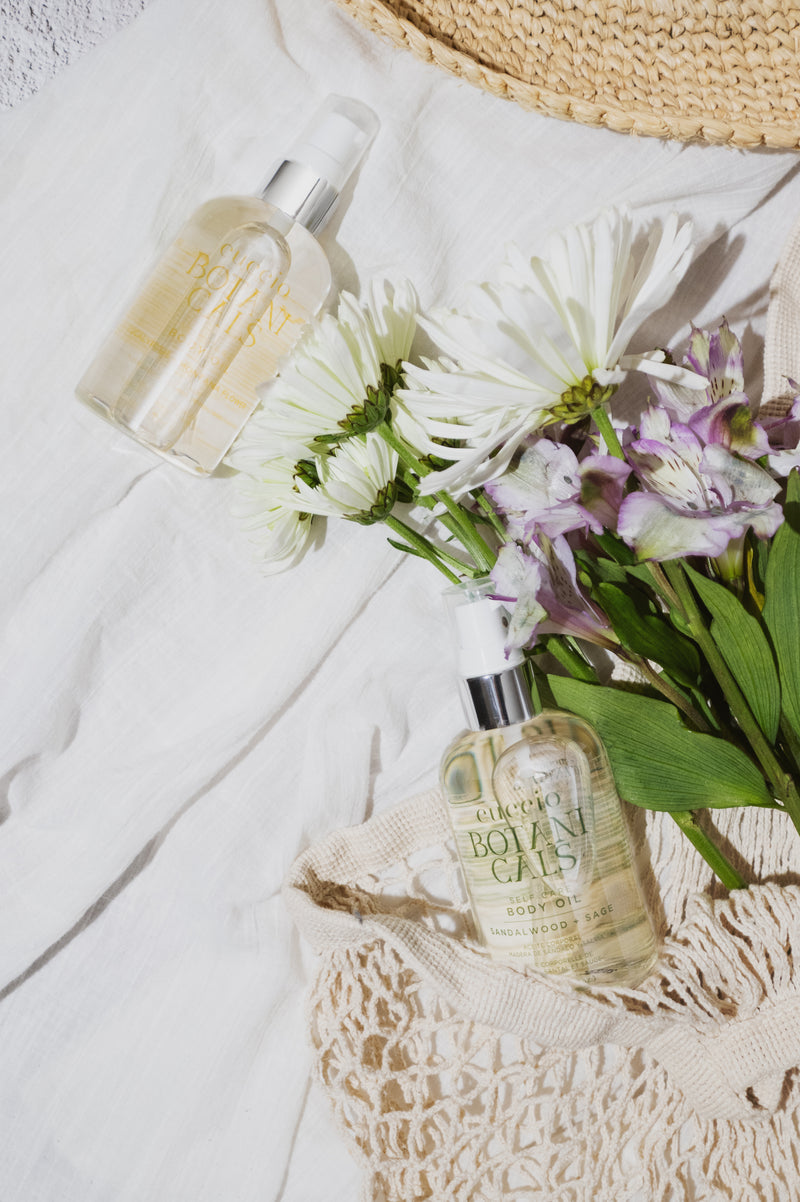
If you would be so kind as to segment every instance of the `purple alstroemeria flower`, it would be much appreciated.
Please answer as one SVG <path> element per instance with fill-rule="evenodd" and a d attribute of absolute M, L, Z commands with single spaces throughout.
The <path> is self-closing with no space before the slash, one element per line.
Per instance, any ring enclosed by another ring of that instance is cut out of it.
<path fill-rule="evenodd" d="M 625 482 L 631 470 L 628 465 L 610 456 L 593 454 L 580 462 L 569 447 L 546 438 L 540 438 L 530 443 L 514 469 L 486 485 L 486 490 L 500 513 L 504 515 L 510 536 L 528 546 L 540 534 L 552 539 L 571 531 L 587 530 L 600 534 L 604 526 L 614 530 Z"/>
<path fill-rule="evenodd" d="M 705 392 L 682 389 L 654 380 L 653 388 L 660 402 L 677 421 L 686 425 L 707 445 L 715 444 L 750 459 L 757 459 L 770 452 L 769 440 L 762 424 L 757 421 L 750 401 L 744 391 L 742 344 L 724 320 L 716 331 L 708 331 L 693 326 L 684 364 L 708 379 Z"/>
<path fill-rule="evenodd" d="M 618 532 L 642 559 L 664 560 L 689 555 L 720 556 L 731 541 L 751 527 L 760 537 L 771 537 L 783 519 L 782 509 L 773 499 L 781 487 L 764 469 L 715 442 L 705 446 L 691 427 L 671 420 L 664 410 L 650 409 L 642 418 L 640 433 L 644 436 L 629 446 L 627 455 L 644 490 L 629 494 L 622 503 L 618 523 Z"/>
<path fill-rule="evenodd" d="M 605 528 L 612 531 L 616 530 L 619 511 L 624 497 L 625 486 L 631 470 L 627 463 L 611 455 L 598 455 L 592 454 L 580 463 L 581 490 L 580 497 L 582 506 Z"/>
<path fill-rule="evenodd" d="M 656 398 L 680 422 L 688 423 L 694 414 L 731 396 L 744 396 L 743 356 L 740 341 L 723 319 L 719 328 L 712 332 L 692 325 L 688 348 L 684 358 L 684 365 L 707 379 L 705 391 L 698 391 L 653 378 L 651 382 Z"/>
<path fill-rule="evenodd" d="M 541 624 L 548 615 L 539 597 L 543 584 L 543 564 L 512 541 L 502 546 L 491 574 L 497 598 L 508 603 L 511 608 L 511 619 L 508 628 L 506 650 L 522 648 L 532 643 Z"/>
<path fill-rule="evenodd" d="M 606 648 L 612 647 L 616 640 L 610 626 L 580 589 L 573 554 L 565 536 L 552 539 L 544 537 L 524 549 L 514 542 L 507 543 L 501 549 L 491 575 L 498 597 L 514 604 L 508 634 L 508 648 L 532 646 L 538 633 L 565 634 L 580 638 Z"/>
<path fill-rule="evenodd" d="M 708 400 L 713 403 L 734 394 L 744 393 L 743 353 L 740 341 L 724 319 L 716 331 L 707 331 L 693 325 L 686 357 L 686 364 L 708 379 Z"/>
<path fill-rule="evenodd" d="M 688 423 L 689 427 L 706 445 L 715 444 L 748 459 L 757 459 L 770 452 L 769 438 L 763 426 L 754 419 L 749 400 L 744 393 L 734 393 L 702 409 L 691 416 Z"/>

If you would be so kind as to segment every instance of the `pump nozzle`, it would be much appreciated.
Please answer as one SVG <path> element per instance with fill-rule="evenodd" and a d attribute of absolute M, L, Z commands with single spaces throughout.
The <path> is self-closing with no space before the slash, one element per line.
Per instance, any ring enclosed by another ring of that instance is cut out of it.
<path fill-rule="evenodd" d="M 331 94 L 325 101 L 289 153 L 288 158 L 309 167 L 338 191 L 342 189 L 374 138 L 379 125 L 376 115 L 366 105 L 356 100 Z"/>
<path fill-rule="evenodd" d="M 492 596 L 494 587 L 490 579 L 484 578 L 446 590 L 444 595 L 450 609 L 455 641 L 461 695 L 467 719 L 472 729 L 491 729 L 523 721 L 532 716 L 531 696 L 521 671 L 525 656 L 517 649 L 505 650 L 509 614 L 504 604 Z"/>
<path fill-rule="evenodd" d="M 377 116 L 364 104 L 354 99 L 332 95 L 325 101 L 287 155 L 275 168 L 262 193 L 262 198 L 314 233 L 318 231 L 329 217 L 343 187 L 365 154 L 379 127 Z"/>
<path fill-rule="evenodd" d="M 506 651 L 509 613 L 503 602 L 494 598 L 494 586 L 487 578 L 445 590 L 444 596 L 450 610 L 452 627 L 454 631 L 459 674 L 465 678 L 501 673 L 524 662 L 524 655 L 517 649 Z"/>

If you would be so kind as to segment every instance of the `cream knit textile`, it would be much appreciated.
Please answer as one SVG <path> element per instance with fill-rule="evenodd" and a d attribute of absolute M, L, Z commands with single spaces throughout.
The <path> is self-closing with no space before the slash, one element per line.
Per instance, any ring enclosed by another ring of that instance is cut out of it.
<path fill-rule="evenodd" d="M 777 407 L 786 408 L 793 396 L 790 381 L 800 382 L 800 221 L 795 226 L 784 249 L 771 281 L 765 338 L 764 365 L 764 388 L 762 396 L 762 408 L 769 405 L 771 410 Z"/>
<path fill-rule="evenodd" d="M 431 792 L 355 828 L 336 833 L 297 859 L 287 886 L 287 902 L 303 933 L 323 958 L 308 1006 L 316 1075 L 364 1171 L 363 1202 L 526 1200 L 652 1202 L 685 1199 L 787 1202 L 800 1192 L 800 993 L 793 971 L 792 947 L 800 944 L 800 887 L 789 881 L 797 851 L 783 814 L 731 810 L 715 817 L 717 828 L 735 847 L 752 849 L 755 874 L 769 883 L 715 898 L 709 871 L 665 814 L 632 814 L 639 844 L 648 846 L 653 872 L 645 867 L 646 892 L 664 941 L 656 970 L 638 990 L 576 988 L 564 979 L 493 964 L 473 941 L 442 800 Z"/>
<path fill-rule="evenodd" d="M 363 1170 L 362 1202 L 590 1202 L 790 1202 L 800 1196 L 800 981 L 794 971 L 793 950 L 800 945 L 800 881 L 797 837 L 782 813 L 757 810 L 718 811 L 705 817 L 757 885 L 727 895 L 667 815 L 629 810 L 648 902 L 662 941 L 657 968 L 638 990 L 597 989 L 493 963 L 474 940 L 443 801 L 435 791 L 412 799 L 360 826 L 336 832 L 298 858 L 286 883 L 286 905 L 321 959 L 308 1010 L 316 1078 L 331 1101 L 335 1118 Z M 800 379 L 800 223 L 774 276 L 767 330 L 764 402 L 787 402 L 786 376 Z"/>

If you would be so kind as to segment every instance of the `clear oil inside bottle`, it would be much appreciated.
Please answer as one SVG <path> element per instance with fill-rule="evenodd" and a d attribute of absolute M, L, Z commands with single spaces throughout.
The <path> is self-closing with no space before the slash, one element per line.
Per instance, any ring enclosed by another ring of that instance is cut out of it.
<path fill-rule="evenodd" d="M 227 197 L 206 203 L 190 218 L 106 340 L 77 387 L 79 397 L 135 439 L 187 469 L 203 475 L 214 470 L 258 403 L 257 387 L 273 378 L 310 318 L 319 313 L 332 283 L 327 259 L 313 235 L 258 197 Z"/>

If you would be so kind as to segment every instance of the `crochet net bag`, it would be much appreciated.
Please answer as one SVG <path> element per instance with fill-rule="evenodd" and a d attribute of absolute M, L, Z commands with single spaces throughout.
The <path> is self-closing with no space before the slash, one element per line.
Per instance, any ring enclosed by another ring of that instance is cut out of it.
<path fill-rule="evenodd" d="M 509 1202 L 589 1202 L 675 1202 L 676 1197 L 706 1202 L 786 1202 L 800 1191 L 800 1025 L 800 986 L 793 972 L 793 948 L 800 945 L 800 886 L 778 884 L 789 872 L 791 841 L 779 814 L 736 812 L 725 817 L 735 844 L 771 847 L 770 883 L 721 897 L 703 891 L 703 865 L 664 815 L 648 815 L 648 841 L 654 862 L 666 865 L 659 881 L 650 876 L 649 900 L 666 936 L 656 970 L 638 990 L 579 987 L 562 978 L 495 965 L 475 943 L 458 877 L 444 804 L 436 793 L 419 796 L 357 828 L 337 832 L 296 861 L 287 889 L 287 903 L 303 933 L 323 959 L 308 1005 L 315 1077 L 330 1100 L 338 1124 L 363 1170 L 362 1202 Z"/>
<path fill-rule="evenodd" d="M 800 4 L 793 0 L 461 0 L 337 0 L 342 7 L 363 24 L 420 57 L 484 89 L 542 113 L 623 132 L 736 145 L 796 148 L 800 141 Z"/>
<path fill-rule="evenodd" d="M 726 894 L 666 814 L 629 811 L 648 904 L 661 933 L 661 952 L 653 973 L 637 990 L 588 987 L 563 978 L 495 964 L 475 941 L 442 797 L 434 791 L 414 798 L 359 826 L 336 832 L 297 858 L 285 886 L 286 906 L 321 959 L 307 1008 L 315 1078 L 330 1100 L 337 1123 L 363 1170 L 362 1202 L 590 1202 L 787 1202 L 800 1196 L 800 980 L 792 962 L 800 940 L 800 885 L 796 837 L 781 812 L 749 809 L 714 812 L 717 835 L 739 849 L 760 885 Z M 764 405 L 786 405 L 788 368 L 800 358 L 800 223 L 774 276 L 767 328 Z"/>

